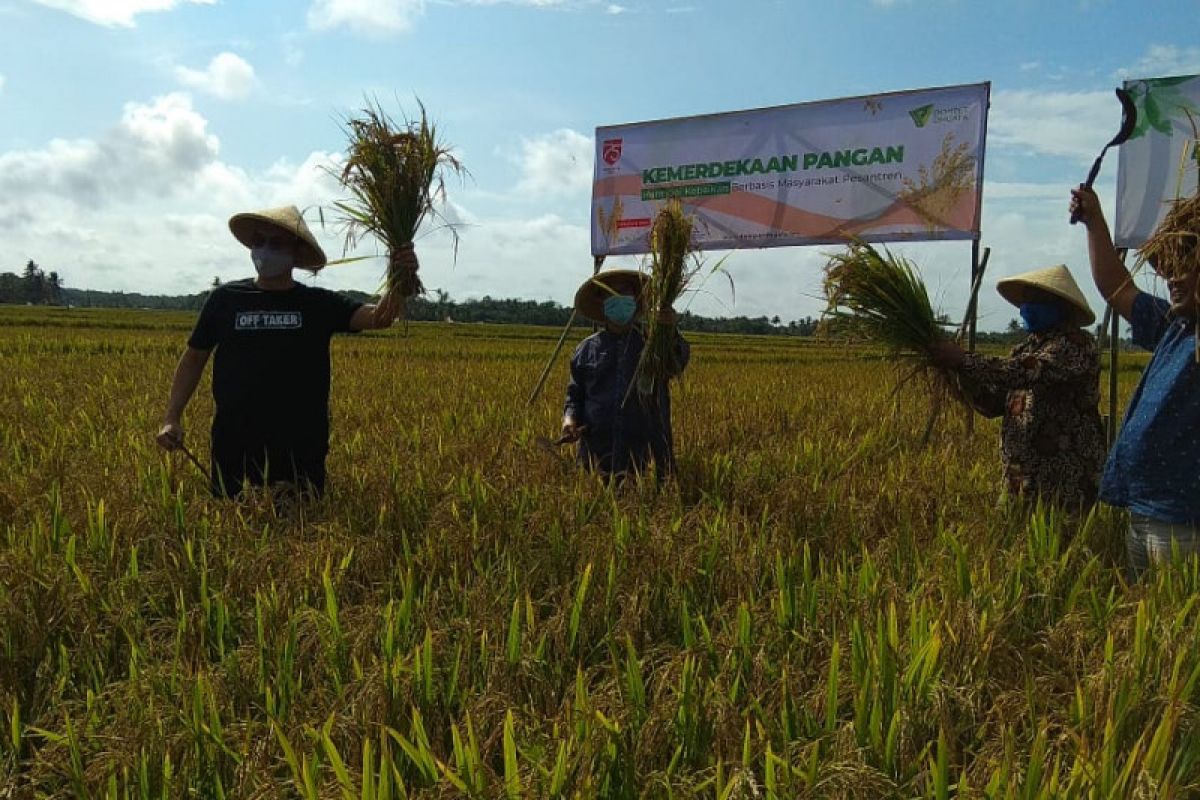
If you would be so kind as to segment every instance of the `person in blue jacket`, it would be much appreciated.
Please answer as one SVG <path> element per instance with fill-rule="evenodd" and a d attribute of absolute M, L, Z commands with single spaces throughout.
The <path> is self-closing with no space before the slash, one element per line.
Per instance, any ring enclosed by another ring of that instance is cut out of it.
<path fill-rule="evenodd" d="M 1168 286 L 1169 301 L 1138 290 L 1116 251 L 1095 191 L 1082 187 L 1072 191 L 1072 206 L 1087 229 L 1090 259 L 1096 287 L 1115 310 L 1131 324 L 1133 343 L 1154 352 L 1130 401 L 1119 434 L 1109 454 L 1100 486 L 1100 498 L 1111 505 L 1129 509 L 1130 519 L 1126 539 L 1130 576 L 1136 579 L 1155 563 L 1166 561 L 1176 552 L 1184 556 L 1200 553 L 1200 372 L 1196 337 L 1200 271 L 1200 196 L 1176 202 L 1140 254 Z"/>
<path fill-rule="evenodd" d="M 579 463 L 607 478 L 619 480 L 630 474 L 645 474 L 653 462 L 657 478 L 667 477 L 675 470 L 669 389 L 665 380 L 646 396 L 630 388 L 646 340 L 641 327 L 643 274 L 635 270 L 609 270 L 587 280 L 575 294 L 575 307 L 580 315 L 604 326 L 579 344 L 572 357 L 562 424 L 562 441 L 577 442 Z M 689 344 L 677 333 L 675 312 L 671 308 L 659 313 L 657 324 L 669 326 L 675 338 L 674 376 L 682 373 L 690 358 Z"/>

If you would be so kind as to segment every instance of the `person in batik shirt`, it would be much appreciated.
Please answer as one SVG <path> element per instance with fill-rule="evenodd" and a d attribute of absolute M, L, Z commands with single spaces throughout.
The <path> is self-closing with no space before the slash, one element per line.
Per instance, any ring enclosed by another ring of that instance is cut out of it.
<path fill-rule="evenodd" d="M 1106 451 L 1104 428 L 1099 412 L 1099 355 L 1094 338 L 1083 328 L 1095 322 L 1094 314 L 1066 266 L 1062 265 L 1012 276 L 997 283 L 999 293 L 1018 308 L 1028 336 L 1005 358 L 966 352 L 953 342 L 942 345 L 934 354 L 936 365 L 957 371 L 965 401 L 986 417 L 1002 417 L 1001 450 L 1006 490 L 1011 494 L 1040 498 L 1074 509 L 1085 510 L 1095 503 Z"/>

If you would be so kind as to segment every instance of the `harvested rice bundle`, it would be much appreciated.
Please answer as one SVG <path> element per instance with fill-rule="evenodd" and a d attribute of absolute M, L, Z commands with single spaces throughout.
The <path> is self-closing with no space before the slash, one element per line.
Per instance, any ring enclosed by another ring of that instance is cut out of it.
<path fill-rule="evenodd" d="M 699 270 L 700 264 L 692 252 L 693 218 L 685 213 L 679 199 L 669 201 L 657 214 L 650 232 L 650 272 L 643 285 L 642 298 L 646 321 L 646 341 L 635 375 L 634 385 L 644 400 L 653 396 L 657 388 L 680 372 L 676 359 L 676 326 L 673 320 L 673 304 Z"/>
<path fill-rule="evenodd" d="M 853 241 L 845 252 L 831 256 L 825 268 L 824 289 L 828 304 L 824 315 L 839 329 L 866 340 L 884 345 L 896 357 L 926 359 L 936 343 L 948 338 L 931 306 L 924 284 L 912 263 L 884 249 L 882 254 L 866 242 Z"/>
<path fill-rule="evenodd" d="M 398 125 L 373 101 L 356 116 L 350 117 L 344 127 L 350 141 L 344 168 L 336 174 L 342 184 L 351 194 L 351 200 L 333 204 L 341 212 L 346 234 L 346 249 L 351 249 L 367 234 L 372 234 L 386 247 L 389 257 L 385 286 L 406 299 L 423 293 L 424 288 L 418 276 L 416 258 L 406 256 L 426 215 L 439 220 L 451 231 L 456 250 L 458 238 L 454 226 L 443 218 L 435 204 L 445 199 L 445 177 L 447 171 L 462 177 L 468 173 L 445 144 L 439 141 L 435 127 L 428 120 L 424 106 L 420 104 L 420 118 Z"/>
<path fill-rule="evenodd" d="M 1157 274 L 1166 279 L 1180 279 L 1188 276 L 1200 263 L 1200 193 L 1189 198 L 1180 198 L 1172 202 L 1170 209 L 1152 235 L 1138 251 L 1138 264 L 1149 262 Z M 1200 363 L 1200 316 L 1194 324 L 1197 335 L 1196 360 Z M 1195 289 L 1197 300 L 1200 300 L 1200 282 Z"/>
<path fill-rule="evenodd" d="M 1173 201 L 1170 209 L 1151 237 L 1139 248 L 1138 255 L 1139 262 L 1150 262 L 1158 274 L 1165 278 L 1176 278 L 1184 276 L 1197 267 L 1197 248 L 1200 243 L 1200 193 L 1189 198 L 1183 198 Z"/>
<path fill-rule="evenodd" d="M 931 394 L 932 409 L 923 440 L 928 440 L 937 417 L 948 394 L 961 399 L 957 373 L 936 367 L 931 359 L 937 344 L 951 339 L 932 307 L 924 283 L 911 262 L 884 249 L 882 253 L 867 243 L 855 240 L 850 243 L 845 252 L 831 256 L 825 268 L 824 291 L 826 296 L 825 327 L 871 343 L 883 345 L 895 361 L 907 363 L 908 369 L 901 378 L 901 385 L 917 378 L 925 379 Z"/>

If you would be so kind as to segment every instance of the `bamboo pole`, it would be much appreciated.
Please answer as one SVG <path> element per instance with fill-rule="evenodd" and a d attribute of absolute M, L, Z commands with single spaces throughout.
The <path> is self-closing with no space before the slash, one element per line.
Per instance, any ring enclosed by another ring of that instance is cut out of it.
<path fill-rule="evenodd" d="M 972 284 L 966 312 L 960 331 L 960 340 L 964 331 L 968 337 L 967 351 L 974 352 L 976 344 L 976 328 L 978 297 L 990 255 L 990 248 L 984 248 L 981 257 L 979 251 L 979 239 L 973 241 L 972 254 Z M 968 405 L 966 412 L 966 431 L 968 435 L 974 432 L 975 415 L 974 410 Z"/>
<path fill-rule="evenodd" d="M 537 382 L 527 401 L 527 406 L 532 406 L 543 389 L 552 368 L 569 334 L 577 316 L 578 311 L 574 308 L 548 361 L 543 369 Z M 600 271 L 606 256 L 594 256 L 593 277 Z"/>

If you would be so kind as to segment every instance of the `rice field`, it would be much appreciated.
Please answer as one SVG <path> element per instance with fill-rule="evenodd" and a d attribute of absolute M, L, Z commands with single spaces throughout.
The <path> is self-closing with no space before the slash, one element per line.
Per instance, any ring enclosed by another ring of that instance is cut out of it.
<path fill-rule="evenodd" d="M 877 353 L 779 337 L 692 336 L 693 361 L 675 395 L 678 482 L 608 489 L 543 440 L 558 433 L 566 359 L 532 410 L 524 405 L 557 330 L 430 323 L 335 340 L 330 496 L 298 517 L 278 516 L 261 497 L 238 505 L 213 501 L 196 469 L 154 447 L 172 369 L 193 319 L 189 314 L 0 308 L 0 797 L 412 798 L 1183 797 L 1200 793 L 1200 566 L 1183 563 L 1131 588 L 1122 581 L 1123 520 L 1108 509 L 1081 520 L 1000 500 L 997 422 L 946 419 L 922 451 L 928 399 L 893 389 L 893 373 Z M 211 406 L 206 378 L 185 419 L 190 445 L 204 458 Z M 1119 379 L 1124 396 L 1134 388 L 1139 364 L 1127 358 Z"/>

